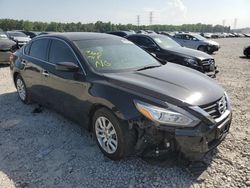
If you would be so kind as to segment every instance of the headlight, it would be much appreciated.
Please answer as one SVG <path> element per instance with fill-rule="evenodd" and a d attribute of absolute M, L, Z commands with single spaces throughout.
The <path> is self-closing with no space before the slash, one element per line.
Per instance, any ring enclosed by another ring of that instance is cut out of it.
<path fill-rule="evenodd" d="M 198 65 L 198 62 L 195 60 L 191 58 L 184 58 L 184 61 L 192 65 Z"/>
<path fill-rule="evenodd" d="M 172 126 L 189 127 L 193 127 L 199 123 L 198 119 L 188 112 L 176 106 L 170 104 L 169 103 L 167 108 L 162 108 L 155 106 L 136 100 L 134 102 L 136 107 L 140 113 L 150 120 L 159 123 L 157 124 L 162 124 Z"/>

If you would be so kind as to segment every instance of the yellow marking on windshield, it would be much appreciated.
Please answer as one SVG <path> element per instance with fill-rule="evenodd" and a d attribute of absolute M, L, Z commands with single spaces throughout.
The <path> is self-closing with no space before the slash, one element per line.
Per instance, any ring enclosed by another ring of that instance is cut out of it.
<path fill-rule="evenodd" d="M 112 66 L 112 63 L 102 59 L 102 52 L 98 51 L 92 51 L 88 50 L 84 52 L 84 53 L 88 59 L 94 61 L 95 63 L 95 67 L 98 68 L 108 67 Z"/>

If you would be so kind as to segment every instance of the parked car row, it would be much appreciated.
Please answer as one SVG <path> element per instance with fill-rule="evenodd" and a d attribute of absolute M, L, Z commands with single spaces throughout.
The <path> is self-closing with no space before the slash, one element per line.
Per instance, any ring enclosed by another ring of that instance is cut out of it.
<path fill-rule="evenodd" d="M 222 32 L 224 33 L 203 33 L 199 34 L 206 38 L 227 38 L 232 37 L 230 38 L 235 37 L 250 37 L 250 34 L 244 33 L 228 33 Z"/>
<path fill-rule="evenodd" d="M 215 61 L 213 57 L 205 53 L 195 50 L 183 47 L 169 37 L 157 34 L 133 34 L 135 35 L 130 35 L 126 37 L 129 40 L 133 42 L 143 49 L 150 53 L 159 59 L 174 63 L 175 63 L 186 66 L 207 74 L 213 77 L 215 77 L 215 76 L 218 71 L 216 70 Z"/>
<path fill-rule="evenodd" d="M 50 108 L 51 108 L 91 130 L 102 153 L 113 160 L 118 160 L 130 155 L 142 155 L 146 152 L 151 151 L 155 153 L 180 152 L 190 160 L 196 160 L 201 158 L 209 151 L 218 146 L 226 136 L 229 130 L 232 117 L 230 101 L 224 89 L 212 79 L 202 73 L 178 64 L 162 61 L 166 57 L 181 61 L 180 59 L 195 66 L 195 60 L 199 66 L 202 59 L 194 58 L 198 52 L 193 50 L 187 51 L 172 40 L 161 35 L 132 35 L 127 39 L 107 34 L 95 33 L 79 33 L 64 33 L 41 35 L 34 38 L 19 50 L 14 53 L 10 67 L 12 75 L 20 100 L 27 104 L 33 101 Z M 142 49 L 150 50 L 150 48 L 155 50 L 153 55 Z M 140 42 L 146 40 L 151 42 L 152 46 Z M 205 59 L 210 58 L 207 54 L 200 52 Z M 135 44 L 129 40 L 134 40 Z M 173 47 L 177 51 L 172 51 Z M 142 48 L 138 47 L 143 44 Z"/>

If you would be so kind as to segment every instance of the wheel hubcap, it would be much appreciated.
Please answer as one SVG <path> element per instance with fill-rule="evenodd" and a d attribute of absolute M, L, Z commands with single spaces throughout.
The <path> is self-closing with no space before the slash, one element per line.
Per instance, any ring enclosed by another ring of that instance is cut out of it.
<path fill-rule="evenodd" d="M 105 150 L 107 153 L 112 154 L 117 150 L 118 144 L 117 134 L 113 125 L 107 118 L 103 117 L 98 117 L 95 123 L 95 130 L 97 139 L 99 143 L 103 150 Z"/>
<path fill-rule="evenodd" d="M 18 93 L 20 98 L 24 101 L 26 97 L 26 92 L 24 84 L 21 79 L 17 79 L 17 80 L 16 84 Z"/>

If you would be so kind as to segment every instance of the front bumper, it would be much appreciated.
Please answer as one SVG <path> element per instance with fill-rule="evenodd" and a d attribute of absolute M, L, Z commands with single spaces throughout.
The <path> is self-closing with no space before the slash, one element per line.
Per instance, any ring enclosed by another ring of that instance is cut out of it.
<path fill-rule="evenodd" d="M 211 45 L 207 46 L 208 52 L 214 52 L 219 50 L 220 48 L 220 46 L 216 45 L 212 45 L 210 46 Z"/>
<path fill-rule="evenodd" d="M 209 125 L 205 123 L 201 123 L 195 127 L 191 128 L 182 128 L 170 127 L 162 125 L 156 125 L 148 123 L 147 126 L 143 127 L 144 130 L 139 139 L 135 150 L 140 150 L 142 146 L 144 149 L 150 146 L 150 148 L 157 148 L 164 152 L 175 151 L 182 153 L 185 157 L 187 159 L 191 161 L 198 160 L 202 158 L 206 153 L 215 148 L 222 142 L 228 133 L 231 124 L 232 116 L 231 111 L 228 115 L 217 123 Z M 137 131 L 140 132 L 141 128 Z"/>
<path fill-rule="evenodd" d="M 175 138 L 180 151 L 181 152 L 189 159 L 191 160 L 195 160 L 200 158 L 206 154 L 206 153 L 215 148 L 223 141 L 227 134 L 228 134 L 231 123 L 232 118 L 232 114 L 230 113 L 226 118 L 217 123 L 213 125 L 207 126 L 209 125 L 200 125 L 194 130 L 176 129 L 175 134 Z"/>

